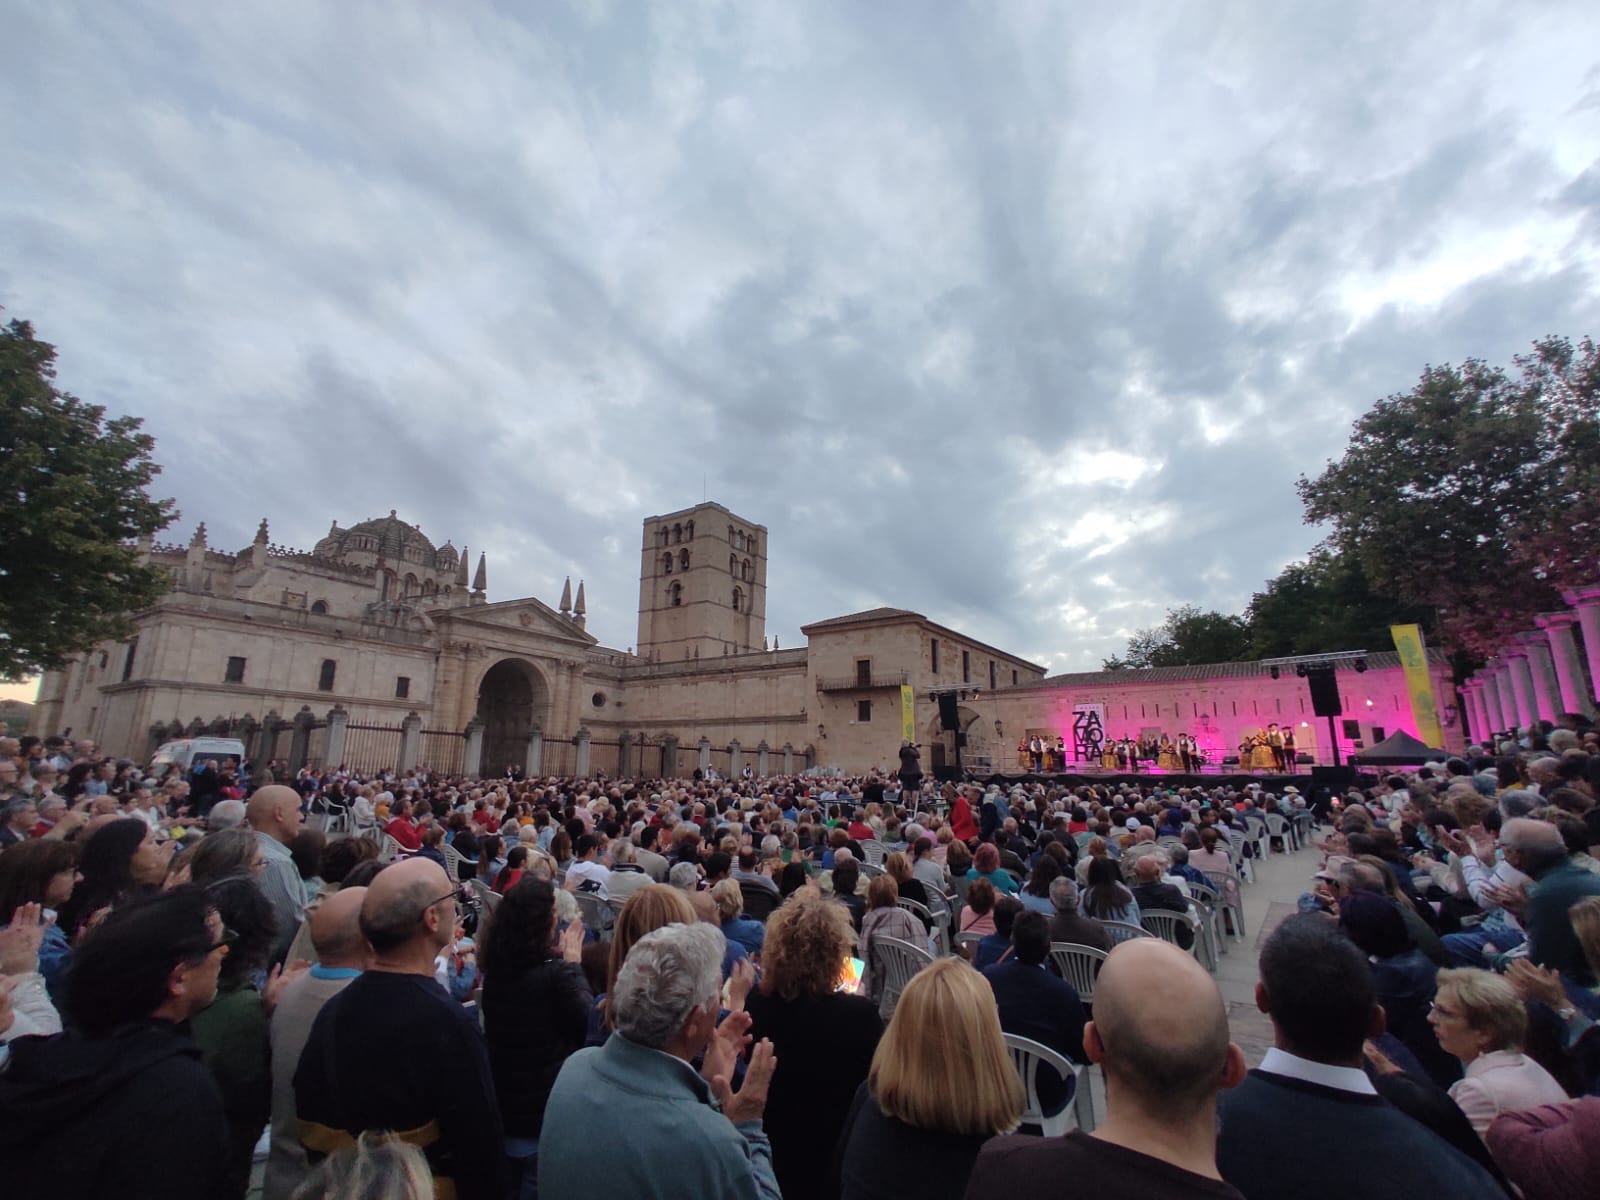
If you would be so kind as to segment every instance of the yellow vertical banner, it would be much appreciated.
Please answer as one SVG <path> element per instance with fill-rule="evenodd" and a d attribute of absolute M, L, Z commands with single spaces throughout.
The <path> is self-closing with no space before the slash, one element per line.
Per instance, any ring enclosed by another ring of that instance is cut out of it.
<path fill-rule="evenodd" d="M 901 684 L 900 689 L 902 737 L 905 741 L 915 741 L 914 688 L 910 685 Z"/>
<path fill-rule="evenodd" d="M 1442 749 L 1444 741 L 1431 674 L 1428 665 L 1422 633 L 1416 624 L 1390 626 L 1391 634 L 1399 654 L 1418 736 L 1429 747 Z"/>

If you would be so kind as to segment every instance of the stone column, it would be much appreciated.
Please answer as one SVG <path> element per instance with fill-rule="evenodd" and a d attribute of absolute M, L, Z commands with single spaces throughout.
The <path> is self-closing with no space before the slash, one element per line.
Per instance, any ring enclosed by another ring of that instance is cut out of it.
<path fill-rule="evenodd" d="M 1538 630 L 1520 634 L 1517 640 L 1527 652 L 1532 677 L 1535 705 L 1540 718 L 1554 722 L 1561 714 L 1559 686 L 1555 673 L 1547 636 Z"/>
<path fill-rule="evenodd" d="M 618 744 L 618 764 L 617 773 L 619 777 L 626 778 L 631 777 L 632 737 L 629 732 L 625 731 L 620 734 Z"/>
<path fill-rule="evenodd" d="M 576 750 L 576 757 L 575 776 L 581 779 L 587 778 L 590 774 L 592 736 L 588 728 L 580 728 L 574 739 Z"/>
<path fill-rule="evenodd" d="M 1575 609 L 1582 632 L 1583 646 L 1589 669 L 1589 683 L 1584 695 L 1592 700 L 1600 694 L 1600 584 L 1563 592 L 1563 598 Z"/>
<path fill-rule="evenodd" d="M 1507 729 L 1502 709 L 1498 676 L 1492 667 L 1486 666 L 1479 673 L 1487 723 L 1486 734 L 1491 735 Z"/>
<path fill-rule="evenodd" d="M 703 736 L 698 743 L 698 758 L 697 765 L 703 776 L 710 768 L 710 757 L 711 747 L 708 738 Z"/>
<path fill-rule="evenodd" d="M 529 732 L 524 767 L 526 776 L 531 779 L 542 776 L 543 748 L 543 738 L 542 731 L 537 728 Z"/>
<path fill-rule="evenodd" d="M 1556 612 L 1538 615 L 1536 622 L 1548 639 L 1564 712 L 1593 716 L 1594 708 L 1586 688 L 1582 663 L 1573 630 L 1578 622 L 1577 614 L 1570 612 Z"/>
<path fill-rule="evenodd" d="M 402 773 L 417 766 L 420 756 L 420 734 L 422 723 L 420 715 L 412 710 L 403 721 L 401 727 L 401 743 L 399 759 L 395 766 L 397 772 Z"/>
<path fill-rule="evenodd" d="M 742 767 L 742 748 L 738 740 L 733 740 L 729 745 L 730 766 L 729 773 L 731 779 L 739 779 Z"/>
<path fill-rule="evenodd" d="M 289 756 L 289 767 L 291 772 L 296 773 L 306 765 L 309 752 L 311 732 L 316 720 L 306 705 L 294 717 Z"/>
<path fill-rule="evenodd" d="M 764 778 L 769 774 L 769 762 L 770 748 L 764 739 L 757 747 L 757 775 Z"/>
<path fill-rule="evenodd" d="M 1472 740 L 1488 747 L 1488 740 L 1494 728 L 1494 723 L 1489 713 L 1486 686 L 1481 677 L 1476 676 L 1469 681 L 1469 693 L 1474 709 L 1474 724 Z"/>
<path fill-rule="evenodd" d="M 1522 647 L 1514 645 L 1502 650 L 1502 656 L 1506 659 L 1509 669 L 1519 726 L 1524 729 L 1533 726 L 1538 720 L 1537 705 L 1533 688 L 1532 673 L 1526 652 Z"/>
<path fill-rule="evenodd" d="M 326 720 L 327 730 L 326 767 L 337 769 L 343 762 L 349 713 L 341 705 L 337 705 L 327 713 Z"/>
<path fill-rule="evenodd" d="M 661 750 L 661 757 L 662 777 L 668 779 L 677 778 L 678 767 L 677 762 L 679 744 L 678 737 L 671 735 L 667 735 L 662 739 Z"/>
<path fill-rule="evenodd" d="M 1510 731 L 1516 728 L 1520 722 L 1519 712 L 1516 697 L 1513 675 L 1509 659 L 1502 654 L 1496 657 L 1494 669 L 1500 703 L 1500 709 L 1502 721 L 1501 731 Z"/>
<path fill-rule="evenodd" d="M 794 763 L 794 750 L 791 743 L 785 743 L 783 750 L 783 774 L 791 777 L 794 773 L 793 767 Z"/>
<path fill-rule="evenodd" d="M 463 755 L 462 768 L 463 774 L 472 777 L 480 776 L 482 764 L 484 723 L 474 715 L 465 728 L 465 747 Z"/>
<path fill-rule="evenodd" d="M 1482 726 L 1475 681 L 1468 679 L 1458 688 L 1459 705 L 1470 731 L 1469 741 L 1480 738 Z"/>

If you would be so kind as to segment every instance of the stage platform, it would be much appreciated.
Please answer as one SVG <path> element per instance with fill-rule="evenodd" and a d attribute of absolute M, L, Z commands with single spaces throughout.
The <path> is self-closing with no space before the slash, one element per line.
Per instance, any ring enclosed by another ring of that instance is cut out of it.
<path fill-rule="evenodd" d="M 1313 779 L 1310 769 L 1294 774 L 1252 772 L 1220 767 L 1197 774 L 1156 770 L 1133 772 L 1090 770 L 1078 772 L 1040 773 L 967 772 L 960 781 L 982 784 L 996 783 L 1006 788 L 1014 784 L 1039 784 L 1069 788 L 1098 784 L 1115 787 L 1125 784 L 1156 786 L 1169 790 L 1187 787 L 1208 790 L 1219 787 L 1243 789 L 1246 784 L 1257 784 L 1263 790 L 1281 795 L 1286 786 L 1294 786 L 1309 802 L 1313 792 Z M 1320 777 L 1316 783 L 1327 786 Z"/>

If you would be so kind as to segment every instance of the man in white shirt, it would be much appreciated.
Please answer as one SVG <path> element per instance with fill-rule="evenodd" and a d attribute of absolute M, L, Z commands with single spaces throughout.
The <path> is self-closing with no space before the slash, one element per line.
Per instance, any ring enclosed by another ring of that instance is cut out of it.
<path fill-rule="evenodd" d="M 609 899 L 610 870 L 598 860 L 599 841 L 593 834 L 583 834 L 574 845 L 574 860 L 566 871 L 566 886 L 568 890 L 596 895 L 601 900 Z"/>

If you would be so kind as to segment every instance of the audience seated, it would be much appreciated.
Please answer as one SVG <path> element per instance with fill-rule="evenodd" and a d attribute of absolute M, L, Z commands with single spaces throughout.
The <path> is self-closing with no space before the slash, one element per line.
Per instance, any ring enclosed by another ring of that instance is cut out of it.
<path fill-rule="evenodd" d="M 984 968 L 982 972 L 994 994 L 1002 1030 L 1044 1044 L 1077 1063 L 1084 1063 L 1083 1032 L 1086 1017 L 1079 995 L 1071 985 L 1050 972 L 1047 965 L 1051 941 L 1048 921 L 1036 912 L 1021 912 L 1015 918 L 1012 930 L 1012 953 L 1003 961 Z M 1041 1068 L 1038 1086 L 1039 1098 L 1047 1117 L 1060 1111 L 1071 1098 L 1068 1082 Z"/>

